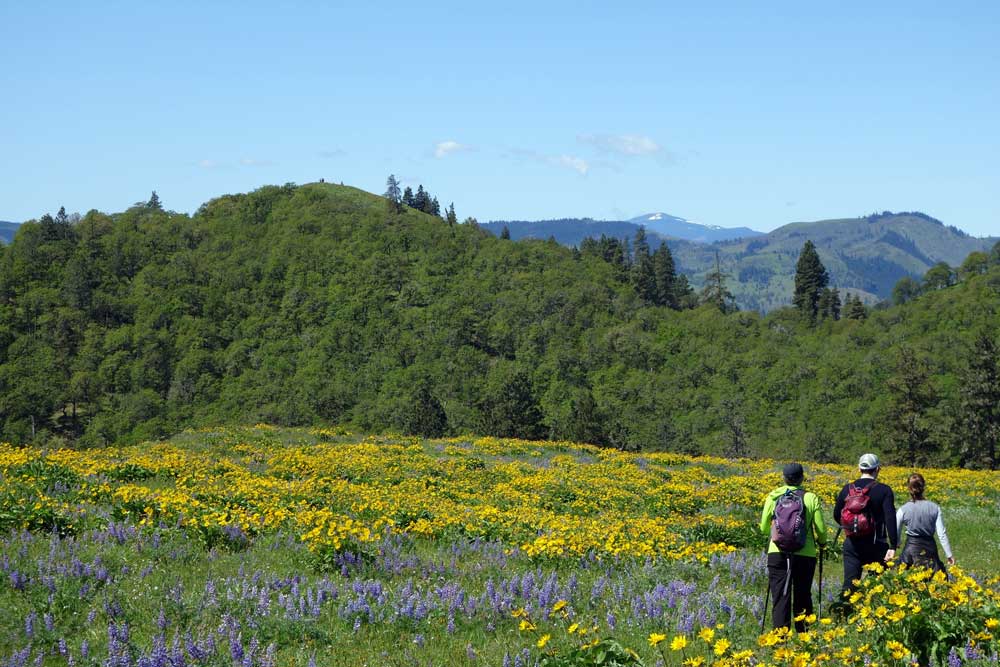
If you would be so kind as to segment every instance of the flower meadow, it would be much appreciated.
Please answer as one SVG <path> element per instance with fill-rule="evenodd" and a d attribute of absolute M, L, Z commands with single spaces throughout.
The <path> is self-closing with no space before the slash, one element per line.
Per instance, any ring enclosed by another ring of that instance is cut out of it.
<path fill-rule="evenodd" d="M 851 601 L 850 617 L 833 620 L 827 613 L 840 585 L 840 565 L 830 553 L 824 573 L 821 616 L 806 618 L 806 632 L 760 631 L 764 602 L 764 539 L 755 532 L 761 500 L 780 480 L 781 461 L 732 460 L 661 453 L 633 454 L 571 443 L 469 438 L 426 440 L 396 436 L 356 436 L 339 429 L 279 429 L 262 426 L 185 432 L 169 441 L 124 448 L 43 451 L 0 444 L 0 665 L 198 666 L 453 665 L 792 665 L 996 664 L 1000 613 L 998 552 L 1000 481 L 996 473 L 926 469 L 929 496 L 944 507 L 959 566 L 948 577 L 897 567 L 871 571 Z M 828 514 L 836 491 L 854 475 L 847 466 L 807 465 L 807 487 L 819 493 Z M 908 468 L 883 472 L 901 502 Z"/>

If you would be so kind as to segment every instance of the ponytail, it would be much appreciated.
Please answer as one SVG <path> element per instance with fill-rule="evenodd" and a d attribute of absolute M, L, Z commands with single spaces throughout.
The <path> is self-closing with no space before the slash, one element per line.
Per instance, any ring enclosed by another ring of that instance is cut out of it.
<path fill-rule="evenodd" d="M 925 484 L 926 485 L 924 477 L 919 473 L 913 473 L 908 477 L 907 487 L 912 500 L 915 501 L 924 499 Z"/>

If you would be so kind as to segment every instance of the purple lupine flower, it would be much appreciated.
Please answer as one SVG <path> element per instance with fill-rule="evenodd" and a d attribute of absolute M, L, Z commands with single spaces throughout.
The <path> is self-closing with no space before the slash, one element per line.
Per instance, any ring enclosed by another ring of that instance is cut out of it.
<path fill-rule="evenodd" d="M 30 640 L 34 637 L 34 632 L 35 622 L 37 619 L 37 613 L 33 611 L 25 617 L 25 633 L 26 637 Z"/>
<path fill-rule="evenodd" d="M 955 647 L 952 647 L 949 652 L 947 657 L 948 667 L 961 667 L 962 663 L 962 660 Z"/>
<path fill-rule="evenodd" d="M 85 659 L 89 658 L 89 648 L 90 650 L 89 642 L 86 638 L 81 642 L 80 651 L 81 657 Z"/>
<path fill-rule="evenodd" d="M 502 667 L 512 667 L 512 661 L 510 655 L 510 654 L 505 652 L 502 664 Z"/>

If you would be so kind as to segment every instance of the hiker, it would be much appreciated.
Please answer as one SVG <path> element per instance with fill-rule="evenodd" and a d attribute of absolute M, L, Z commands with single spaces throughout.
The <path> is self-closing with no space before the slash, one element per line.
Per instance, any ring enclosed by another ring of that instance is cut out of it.
<path fill-rule="evenodd" d="M 898 546 L 898 535 L 893 492 L 890 487 L 877 481 L 881 468 L 878 456 L 868 452 L 860 457 L 858 465 L 860 476 L 857 480 L 844 486 L 838 495 L 834 509 L 834 518 L 845 534 L 842 550 L 844 575 L 842 587 L 842 597 L 855 590 L 863 572 L 863 567 L 868 564 L 892 561 Z"/>
<path fill-rule="evenodd" d="M 769 591 L 773 599 L 772 618 L 774 628 L 791 627 L 793 618 L 814 613 L 811 590 L 817 559 L 817 543 L 822 549 L 827 543 L 827 533 L 818 497 L 802 488 L 804 472 L 800 463 L 789 463 L 783 467 L 784 484 L 771 491 L 765 498 L 759 527 L 761 532 L 770 535 L 767 562 Z M 794 623 L 797 631 L 801 632 L 805 629 L 803 620 Z"/>
<path fill-rule="evenodd" d="M 949 565 L 954 565 L 955 561 L 951 549 L 939 506 L 935 503 L 924 499 L 926 481 L 920 473 L 913 473 L 909 477 L 907 485 L 911 500 L 900 507 L 896 514 L 897 533 L 906 526 L 906 542 L 901 555 L 900 561 L 910 566 L 928 567 L 936 571 L 947 571 L 940 559 L 934 537 L 935 533 L 940 541 Z"/>

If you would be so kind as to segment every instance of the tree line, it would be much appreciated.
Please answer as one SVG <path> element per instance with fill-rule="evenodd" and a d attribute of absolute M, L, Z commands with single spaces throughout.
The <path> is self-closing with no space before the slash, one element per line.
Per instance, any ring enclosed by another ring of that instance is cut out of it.
<path fill-rule="evenodd" d="M 474 224 L 452 224 L 406 204 L 344 186 L 287 184 L 212 199 L 191 215 L 172 212 L 156 196 L 114 215 L 92 210 L 79 219 L 60 213 L 23 224 L 11 245 L 0 248 L 0 429 L 7 442 L 90 446 L 162 437 L 191 426 L 264 421 L 284 425 L 346 424 L 360 430 L 390 430 L 432 436 L 468 433 L 581 441 L 621 448 L 755 457 L 779 450 L 803 458 L 846 461 L 883 444 L 901 462 L 996 466 L 997 376 L 995 348 L 1000 317 L 1000 254 L 987 256 L 986 267 L 888 308 L 863 308 L 865 318 L 825 316 L 823 279 L 804 275 L 801 303 L 763 315 L 726 306 L 726 273 L 717 264 L 697 297 L 671 266 L 668 252 L 644 250 L 641 238 L 623 242 L 597 239 L 576 250 L 548 242 L 497 239 Z"/>

